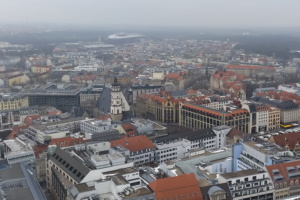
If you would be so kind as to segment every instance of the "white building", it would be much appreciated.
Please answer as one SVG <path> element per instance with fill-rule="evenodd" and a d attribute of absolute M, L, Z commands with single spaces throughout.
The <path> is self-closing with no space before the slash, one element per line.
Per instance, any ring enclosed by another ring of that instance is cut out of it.
<path fill-rule="evenodd" d="M 218 126 L 216 127 L 188 132 L 184 132 L 181 134 L 172 135 L 158 138 L 155 140 L 156 144 L 155 161 L 160 163 L 164 161 L 174 160 L 184 158 L 192 155 L 194 150 L 201 149 L 206 151 L 215 150 L 222 148 L 226 145 L 226 137 L 228 133 L 233 129 L 227 126 Z M 181 137 L 183 139 L 177 139 Z"/>
<path fill-rule="evenodd" d="M 53 155 L 48 158 L 47 165 L 47 187 L 55 197 L 57 199 L 66 199 L 68 190 L 71 186 L 86 183 L 87 185 L 91 184 L 95 187 L 95 183 L 99 183 L 99 188 L 93 188 L 106 193 L 111 193 L 114 197 L 118 196 L 120 192 L 126 192 L 125 188 L 139 186 L 141 182 L 136 171 L 132 171 L 121 174 L 113 173 L 117 170 L 134 168 L 132 160 L 126 158 L 121 153 L 117 152 L 110 148 L 110 144 L 107 142 L 88 143 L 76 145 L 74 147 L 63 150 L 58 148 Z M 105 187 L 102 183 L 109 181 L 110 178 L 113 181 L 108 183 Z"/>
<path fill-rule="evenodd" d="M 84 118 L 73 118 L 67 120 L 59 121 L 45 124 L 37 125 L 33 125 L 29 127 L 26 129 L 25 134 L 27 137 L 42 144 L 45 144 L 56 138 L 63 138 L 69 136 L 74 132 L 80 130 L 80 125 L 81 121 L 87 120 Z"/>
<path fill-rule="evenodd" d="M 5 140 L 3 141 L 4 145 L 4 158 L 7 159 L 8 163 L 9 164 L 13 164 L 27 161 L 31 161 L 35 159 L 35 155 L 33 150 L 30 146 L 26 144 L 22 141 L 17 138 L 16 140 Z"/>
<path fill-rule="evenodd" d="M 111 130 L 112 128 L 111 119 L 109 118 L 101 120 L 88 119 L 88 120 L 81 121 L 80 125 L 80 129 L 82 133 L 86 134 L 90 134 L 99 133 L 104 131 Z"/>
<path fill-rule="evenodd" d="M 253 169 L 249 169 L 251 170 L 246 170 L 237 172 L 220 174 L 218 178 L 219 183 L 228 183 L 228 184 L 233 200 L 259 199 L 257 198 L 258 196 L 260 200 L 267 200 L 274 199 L 274 188 L 272 183 L 269 177 L 267 172 L 261 172 L 257 170 Z"/>
<path fill-rule="evenodd" d="M 134 136 L 113 141 L 111 141 L 112 146 L 119 152 L 133 160 L 136 165 L 138 164 L 142 164 L 154 161 L 154 158 L 155 146 L 150 139 L 143 135 L 139 136 Z"/>
<path fill-rule="evenodd" d="M 233 164 L 234 168 L 233 171 L 240 171 L 250 169 L 265 170 L 267 165 L 271 165 L 278 162 L 284 162 L 287 160 L 293 160 L 295 154 L 286 149 L 275 144 L 270 143 L 263 141 L 259 142 L 253 141 L 243 142 L 237 143 L 233 145 Z"/>
<path fill-rule="evenodd" d="M 159 143 L 156 144 L 155 157 L 155 161 L 159 163 L 171 160 L 174 160 L 183 158 L 187 156 L 192 147 L 192 142 L 188 140 L 184 139 L 177 139 L 179 140 L 175 140 L 164 143 L 163 142 Z"/>

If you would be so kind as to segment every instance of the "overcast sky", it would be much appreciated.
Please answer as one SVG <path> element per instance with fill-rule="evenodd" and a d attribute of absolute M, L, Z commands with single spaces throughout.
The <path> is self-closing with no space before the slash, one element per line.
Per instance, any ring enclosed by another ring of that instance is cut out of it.
<path fill-rule="evenodd" d="M 259 27 L 300 26 L 300 14 L 299 10 L 300 6 L 300 0 L 0 0 L 0 22 L 10 23 L 13 22 L 24 22 L 32 23 L 36 22 L 43 23 L 62 23 L 96 25 L 118 25 L 171 26 L 204 27 L 227 27 L 246 28 Z"/>

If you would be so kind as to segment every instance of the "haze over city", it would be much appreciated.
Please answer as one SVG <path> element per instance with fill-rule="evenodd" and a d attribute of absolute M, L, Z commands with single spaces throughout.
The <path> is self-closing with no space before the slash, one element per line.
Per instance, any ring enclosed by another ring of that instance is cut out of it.
<path fill-rule="evenodd" d="M 93 0 L 0 0 L 0 200 L 202 200 L 300 200 L 300 22 L 300 0 Z"/>
<path fill-rule="evenodd" d="M 299 26 L 299 22 L 295 20 L 300 18 L 299 8 L 300 6 L 300 1 L 296 0 L 253 0 L 249 1 L 231 0 L 221 1 L 223 0 L 191 0 L 187 1 L 175 0 L 147 0 L 143 1 L 137 0 L 122 1 L 94 0 L 85 1 L 79 0 L 53 0 L 49 1 L 31 0 L 22 1 L 16 0 L 1 0 L 0 13 L 0 22 L 5 23 L 48 23 L 89 25 L 98 26 L 102 25 L 113 26 L 151 26 L 202 27 L 250 28 L 265 27 L 290 27 Z"/>

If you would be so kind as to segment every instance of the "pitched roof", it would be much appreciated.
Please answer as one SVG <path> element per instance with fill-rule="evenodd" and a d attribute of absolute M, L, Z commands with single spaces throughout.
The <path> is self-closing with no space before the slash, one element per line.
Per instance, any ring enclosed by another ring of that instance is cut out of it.
<path fill-rule="evenodd" d="M 238 136 L 242 138 L 244 135 L 248 135 L 248 134 L 241 131 L 235 128 L 232 128 L 228 133 L 226 136 L 229 138 L 235 138 L 233 137 Z"/>
<path fill-rule="evenodd" d="M 171 79 L 181 81 L 182 79 L 182 78 L 179 73 L 170 73 L 166 75 L 165 76 L 166 79 Z"/>
<path fill-rule="evenodd" d="M 37 145 L 33 147 L 33 151 L 34 151 L 36 157 L 39 158 L 40 153 L 45 152 L 43 151 L 47 151 L 48 146 L 46 145 Z"/>
<path fill-rule="evenodd" d="M 135 127 L 130 123 L 126 123 L 121 125 L 124 130 L 125 131 L 127 135 L 132 136 L 138 133 Z"/>
<path fill-rule="evenodd" d="M 72 156 L 67 152 L 59 148 L 57 148 L 55 152 L 49 159 L 57 165 L 66 173 L 78 183 L 89 173 L 90 169 Z"/>
<path fill-rule="evenodd" d="M 160 179 L 158 179 L 149 184 L 149 186 L 155 193 L 156 198 L 157 200 L 170 199 L 182 199 L 197 200 L 201 200 L 203 199 L 201 191 L 197 181 L 194 174 L 190 173 L 192 174 L 184 174 L 179 176 L 171 177 Z"/>
<path fill-rule="evenodd" d="M 280 135 L 273 136 L 274 142 L 278 145 L 285 148 L 286 147 L 288 147 L 289 150 L 293 151 L 298 143 L 299 146 L 300 144 L 300 132 L 291 132 L 293 133 L 288 133 Z"/>
<path fill-rule="evenodd" d="M 101 93 L 99 98 L 98 100 L 97 107 L 100 112 L 106 113 L 110 113 L 111 99 L 111 89 L 107 87 L 105 87 Z"/>
<path fill-rule="evenodd" d="M 208 107 L 200 106 L 195 104 L 189 103 L 185 103 L 183 106 L 183 108 L 189 108 L 194 110 L 198 112 L 201 112 L 210 114 L 218 116 L 222 116 L 223 115 L 227 117 L 234 117 L 236 115 L 249 115 L 249 113 L 246 109 L 242 109 L 230 110 L 229 112 L 221 110 L 213 109 Z"/>
<path fill-rule="evenodd" d="M 113 147 L 118 146 L 122 146 L 127 149 L 131 152 L 135 152 L 141 150 L 152 148 L 155 146 L 150 139 L 149 140 L 146 136 L 142 135 L 143 136 L 137 136 L 129 137 L 113 141 L 111 141 L 111 146 Z"/>
<path fill-rule="evenodd" d="M 293 161 L 291 162 L 287 162 L 279 164 L 272 165 L 266 166 L 266 168 L 271 178 L 271 179 L 275 184 L 278 183 L 286 182 L 287 184 L 288 185 L 284 186 L 284 184 L 278 184 L 278 187 L 283 188 L 281 187 L 288 187 L 294 184 L 291 184 L 292 179 L 294 181 L 296 181 L 296 179 L 299 183 L 300 179 L 299 177 L 300 171 L 300 161 Z"/>

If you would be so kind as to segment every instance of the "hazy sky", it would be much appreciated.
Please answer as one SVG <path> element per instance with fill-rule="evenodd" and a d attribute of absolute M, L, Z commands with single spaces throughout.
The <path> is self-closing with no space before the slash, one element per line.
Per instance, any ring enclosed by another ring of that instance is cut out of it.
<path fill-rule="evenodd" d="M 274 27 L 283 26 L 300 26 L 300 14 L 299 10 L 300 6 L 300 0 L 0 0 L 0 22 L 26 22 L 31 23 L 35 22 L 48 23 L 64 23 L 94 25 L 120 25 L 171 26 L 210 27 L 239 27 L 246 28 L 268 26 Z"/>

